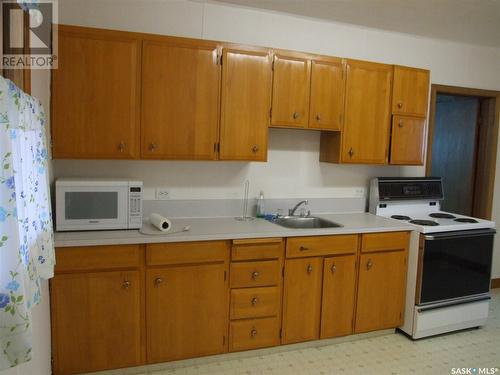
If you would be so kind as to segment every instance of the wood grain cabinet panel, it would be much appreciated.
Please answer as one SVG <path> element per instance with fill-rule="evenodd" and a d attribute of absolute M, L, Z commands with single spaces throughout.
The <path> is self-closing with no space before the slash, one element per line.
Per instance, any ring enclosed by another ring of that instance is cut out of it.
<path fill-rule="evenodd" d="M 216 147 L 218 140 L 218 122 L 220 66 L 217 62 L 218 49 L 215 43 L 181 44 L 175 41 L 167 42 L 151 41 L 145 40 L 143 44 L 142 60 L 141 149 L 141 158 L 166 159 L 199 159 L 212 160 L 217 158 Z"/>
<path fill-rule="evenodd" d="M 389 328 L 397 327 L 402 324 L 403 320 L 404 299 L 406 287 L 406 251 L 390 251 L 384 252 L 362 254 L 360 257 L 358 289 L 355 328 L 355 332 L 359 333 Z"/>
<path fill-rule="evenodd" d="M 324 261 L 322 301 L 321 326 L 320 338 L 329 338 L 351 334 L 353 331 L 353 325 L 356 279 L 356 255 L 346 255 L 327 258 Z"/>
<path fill-rule="evenodd" d="M 271 318 L 267 318 L 246 320 L 232 321 L 230 325 L 229 352 L 260 348 L 279 345 L 280 340 L 279 333 L 279 320 L 276 316 Z"/>
<path fill-rule="evenodd" d="M 53 358 L 54 356 L 54 373 L 58 375 L 87 372 L 139 365 L 143 363 L 142 328 L 142 278 L 139 271 L 113 271 L 109 272 L 81 273 L 57 275 L 51 281 L 51 299 Z"/>
<path fill-rule="evenodd" d="M 285 261 L 284 295 L 283 302 L 282 343 L 287 344 L 317 339 L 319 338 L 320 324 L 321 302 L 322 290 L 323 258 L 319 257 L 314 258 L 290 259 Z"/>
<path fill-rule="evenodd" d="M 225 279 L 226 265 L 222 263 L 175 266 L 148 269 L 146 273 L 147 311 L 148 362 L 150 363 L 222 353 L 226 351 L 228 295 L 227 283 Z"/>
<path fill-rule="evenodd" d="M 312 60 L 311 65 L 311 79 L 310 100 L 309 123 L 309 128 L 324 130 L 331 130 L 338 131 L 342 130 L 344 108 L 345 78 L 345 66 L 341 59 L 336 59 L 332 58 L 327 60 Z"/>
<path fill-rule="evenodd" d="M 390 232 L 374 233 L 362 234 L 361 253 L 372 252 L 376 252 L 394 250 L 406 250 L 409 245 L 409 240 L 410 232 L 404 231 L 399 232 Z"/>
<path fill-rule="evenodd" d="M 401 165 L 423 165 L 424 161 L 425 143 L 425 118 L 412 117 L 395 115 L 392 122 L 391 152 L 390 155 L 390 164 Z"/>
<path fill-rule="evenodd" d="M 306 56 L 302 57 L 297 54 L 290 55 L 282 54 L 278 54 L 274 55 L 273 72 L 272 114 L 271 125 L 281 127 L 306 128 L 308 124 L 310 80 L 310 59 Z"/>
<path fill-rule="evenodd" d="M 231 292 L 230 319 L 256 318 L 263 317 L 278 316 L 280 309 L 280 299 L 281 295 L 280 291 L 280 287 L 262 287 L 260 288 L 254 288 L 232 289 Z"/>
<path fill-rule="evenodd" d="M 293 237 L 288 238 L 286 244 L 286 256 L 289 258 L 328 255 L 356 253 L 358 248 L 359 236 L 357 235 L 334 235 L 330 236 L 315 236 Z"/>
<path fill-rule="evenodd" d="M 400 66 L 396 65 L 394 68 L 394 83 L 393 87 L 392 114 L 409 115 L 423 117 L 427 117 L 428 100 L 430 73 L 428 70 Z"/>
<path fill-rule="evenodd" d="M 94 29 L 84 29 L 59 25 L 59 38 L 58 69 L 52 70 L 52 137 L 54 158 L 67 158 L 132 159 L 138 157 L 139 127 L 141 52 L 140 41 L 126 33 Z"/>
<path fill-rule="evenodd" d="M 347 65 L 346 99 L 345 104 L 345 118 L 342 145 L 342 153 L 341 160 L 346 163 L 383 164 L 388 162 L 389 137 L 391 108 L 392 66 L 368 62 L 348 60 Z"/>
<path fill-rule="evenodd" d="M 280 278 L 280 262 L 277 260 L 268 260 L 264 261 L 240 262 L 233 262 L 230 267 L 230 284 L 231 288 L 252 287 L 269 286 L 278 285 Z"/>
<path fill-rule="evenodd" d="M 269 114 L 271 102 L 271 95 L 272 75 L 270 50 L 247 50 L 223 49 L 223 56 L 221 104 L 220 145 L 219 158 L 223 160 L 234 160 L 267 161 Z"/>

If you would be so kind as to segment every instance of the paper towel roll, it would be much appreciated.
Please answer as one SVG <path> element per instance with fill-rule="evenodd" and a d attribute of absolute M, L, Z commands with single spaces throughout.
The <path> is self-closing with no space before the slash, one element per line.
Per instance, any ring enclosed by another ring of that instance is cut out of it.
<path fill-rule="evenodd" d="M 166 218 L 156 213 L 152 213 L 150 216 L 150 223 L 155 227 L 161 231 L 163 232 L 167 232 L 171 229 L 172 225 L 170 221 Z"/>

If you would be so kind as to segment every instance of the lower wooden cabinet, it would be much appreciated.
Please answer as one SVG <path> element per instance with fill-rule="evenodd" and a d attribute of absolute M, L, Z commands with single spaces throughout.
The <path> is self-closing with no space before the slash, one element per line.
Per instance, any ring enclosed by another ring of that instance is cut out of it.
<path fill-rule="evenodd" d="M 360 266 L 358 286 L 355 332 L 359 333 L 382 329 L 398 327 L 403 323 L 403 317 L 404 301 L 406 286 L 406 251 L 388 251 L 390 252 L 369 253 L 360 255 Z"/>
<path fill-rule="evenodd" d="M 280 345 L 279 329 L 280 325 L 278 317 L 271 317 L 269 318 L 251 319 L 239 320 L 230 322 L 229 351 L 236 351 L 260 348 Z"/>
<path fill-rule="evenodd" d="M 205 264 L 170 266 L 147 270 L 146 278 L 147 306 L 148 362 L 157 362 L 222 353 L 226 351 L 227 321 L 227 281 L 225 277 L 226 267 L 223 262 L 213 264 Z"/>
<path fill-rule="evenodd" d="M 356 282 L 356 255 L 346 255 L 327 258 L 324 261 L 322 297 L 321 329 L 320 338 L 329 338 L 351 334 L 353 331 L 353 324 Z"/>
<path fill-rule="evenodd" d="M 52 343 L 53 341 L 54 374 L 69 374 L 94 371 L 140 365 L 143 361 L 141 336 L 142 330 L 142 300 L 141 296 L 142 282 L 139 271 L 110 271 L 100 272 L 65 274 L 57 274 L 51 283 Z"/>
<path fill-rule="evenodd" d="M 286 344 L 310 340 L 319 339 L 321 304 L 321 291 L 323 267 L 323 257 L 312 257 L 314 258 L 292 259 L 285 260 L 284 296 L 283 304 L 282 343 Z"/>

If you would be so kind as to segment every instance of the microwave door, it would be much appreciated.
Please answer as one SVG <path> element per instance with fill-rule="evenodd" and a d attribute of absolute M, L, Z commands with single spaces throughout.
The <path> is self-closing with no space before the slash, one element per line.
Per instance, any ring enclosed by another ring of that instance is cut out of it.
<path fill-rule="evenodd" d="M 91 187 L 68 187 L 59 193 L 64 196 L 58 197 L 63 201 L 61 215 L 58 215 L 58 230 L 112 229 L 122 228 L 126 227 L 128 220 L 128 194 L 127 187 L 116 187 L 95 186 Z"/>

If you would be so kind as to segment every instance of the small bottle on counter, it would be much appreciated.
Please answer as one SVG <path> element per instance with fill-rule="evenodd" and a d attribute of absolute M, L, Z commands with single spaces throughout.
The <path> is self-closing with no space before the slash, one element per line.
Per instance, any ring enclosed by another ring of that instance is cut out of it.
<path fill-rule="evenodd" d="M 264 195 L 262 191 L 261 190 L 259 197 L 257 201 L 257 204 L 256 217 L 261 218 L 265 217 Z"/>

